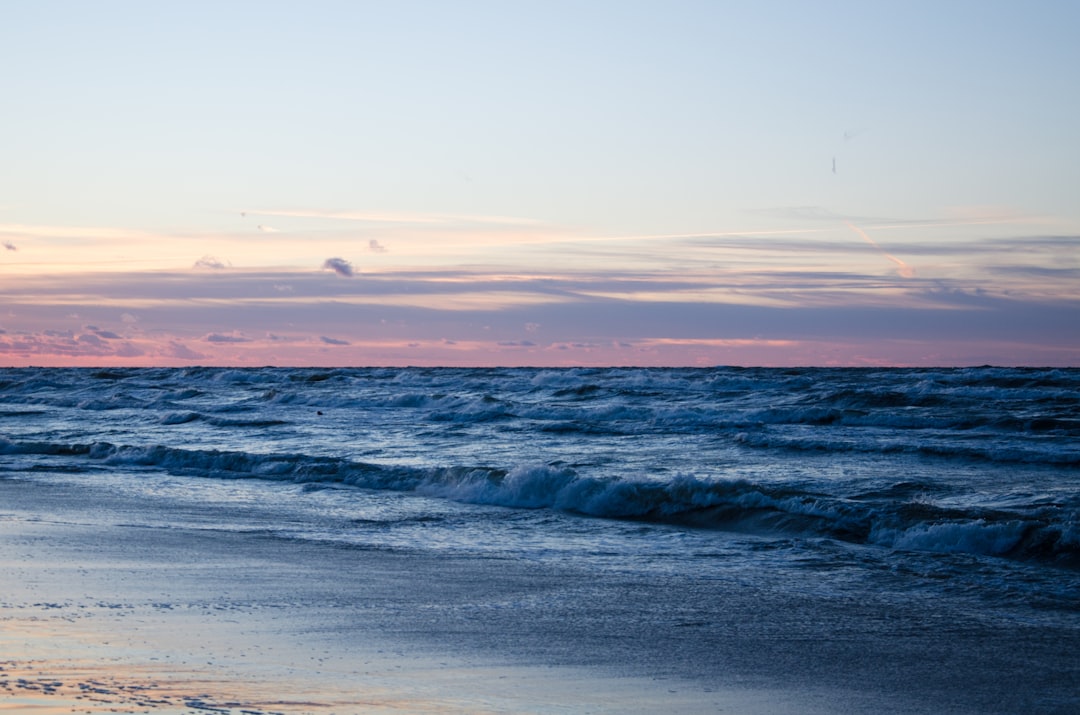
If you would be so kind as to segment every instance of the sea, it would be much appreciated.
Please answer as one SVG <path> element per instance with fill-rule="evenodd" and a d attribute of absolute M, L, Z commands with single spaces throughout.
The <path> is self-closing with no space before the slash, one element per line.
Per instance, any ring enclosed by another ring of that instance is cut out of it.
<path fill-rule="evenodd" d="M 745 592 L 781 590 L 856 603 L 889 594 L 899 602 L 949 605 L 950 613 L 985 614 L 988 623 L 1040 624 L 1076 635 L 1080 630 L 1080 370 L 985 367 L 937 369 L 782 368 L 322 368 L 0 369 L 0 478 L 116 491 L 175 506 L 173 527 L 267 533 L 283 538 L 388 550 L 506 559 L 675 583 L 720 578 Z M 212 517 L 199 507 L 213 503 Z"/>

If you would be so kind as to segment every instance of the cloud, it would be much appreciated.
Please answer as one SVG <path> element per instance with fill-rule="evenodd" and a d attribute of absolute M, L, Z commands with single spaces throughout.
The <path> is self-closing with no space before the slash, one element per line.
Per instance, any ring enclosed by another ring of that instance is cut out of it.
<path fill-rule="evenodd" d="M 114 355 L 123 358 L 130 358 L 141 357 L 146 353 L 131 343 L 126 342 L 121 345 L 115 350 Z"/>
<path fill-rule="evenodd" d="M 371 239 L 369 242 L 369 251 L 376 253 L 384 253 L 388 250 L 375 239 Z"/>
<path fill-rule="evenodd" d="M 170 341 L 160 352 L 161 356 L 175 358 L 185 360 L 201 360 L 206 358 L 207 356 L 192 350 L 182 343 L 174 341 Z"/>
<path fill-rule="evenodd" d="M 251 342 L 251 339 L 238 335 L 226 335 L 218 333 L 211 333 L 204 336 L 203 340 L 207 342 L 218 343 L 240 343 Z"/>
<path fill-rule="evenodd" d="M 110 226 L 58 226 L 34 224 L 14 224 L 6 223 L 0 225 L 0 233 L 16 234 L 27 236 L 56 239 L 71 239 L 77 242 L 81 241 L 116 240 L 144 241 L 148 239 L 160 240 L 161 236 L 147 231 L 133 230 Z"/>
<path fill-rule="evenodd" d="M 747 232 L 742 235 L 761 234 L 813 233 L 822 231 L 822 224 L 854 223 L 870 229 L 920 228 L 1023 223 L 1030 221 L 1031 217 L 1003 207 L 972 207 L 955 209 L 938 216 L 899 218 L 895 216 L 867 215 L 841 213 L 819 205 L 789 205 L 744 210 L 745 214 L 802 222 L 812 226 L 801 229 L 786 229 Z M 717 232 L 717 236 L 736 234 L 740 232 Z"/>
<path fill-rule="evenodd" d="M 343 277 L 351 277 L 355 274 L 352 264 L 347 260 L 337 257 L 327 258 L 321 267 L 325 270 L 331 270 Z"/>
<path fill-rule="evenodd" d="M 2 246 L 9 251 L 18 251 L 17 247 L 9 241 L 3 241 Z"/>
<path fill-rule="evenodd" d="M 867 243 L 875 248 L 886 258 L 897 265 L 899 273 L 902 277 L 910 279 L 915 277 L 915 270 L 902 260 L 888 253 L 876 242 L 872 239 L 861 229 L 850 222 L 845 222 L 848 227 L 867 242 Z"/>
<path fill-rule="evenodd" d="M 1011 266 L 998 266 L 989 268 L 991 272 L 1013 276 L 1031 277 L 1064 281 L 1080 281 L 1080 267 L 1054 267 L 1032 266 L 1013 265 Z"/>
<path fill-rule="evenodd" d="M 14 363 L 22 362 L 29 365 L 65 365 L 74 361 L 86 364 L 104 364 L 115 358 L 125 358 L 138 357 L 144 354 L 142 350 L 128 342 L 110 342 L 93 333 L 82 333 L 77 335 L 70 331 L 44 330 L 37 332 L 20 332 L 13 334 L 0 330 L 0 351 L 0 356 Z"/>
<path fill-rule="evenodd" d="M 827 359 L 795 345 L 859 345 L 860 353 L 837 351 L 828 360 L 853 363 L 863 354 L 885 359 L 893 349 L 896 362 L 968 363 L 1061 364 L 1078 360 L 1080 345 L 1074 327 L 1080 315 L 1080 266 L 1074 259 L 1080 237 L 1073 235 L 1004 235 L 920 233 L 918 242 L 851 222 L 811 236 L 712 236 L 678 240 L 567 244 L 555 255 L 538 248 L 484 265 L 472 255 L 450 257 L 447 264 L 416 261 L 409 270 L 361 272 L 342 258 L 328 259 L 321 268 L 364 280 L 336 280 L 315 269 L 319 255 L 343 256 L 365 248 L 353 231 L 343 243 L 313 247 L 296 268 L 244 269 L 227 274 L 192 270 L 182 257 L 204 253 L 209 268 L 219 241 L 179 253 L 182 265 L 172 270 L 145 270 L 143 263 L 123 272 L 83 268 L 83 273 L 16 273 L 0 282 L 6 334 L 1 337 L 6 363 L 44 364 L 46 356 L 85 363 L 97 355 L 112 359 L 128 344 L 146 355 L 139 364 L 175 364 L 198 359 L 210 364 L 302 364 L 323 361 L 339 364 L 652 364 L 785 362 L 821 363 Z M 581 259 L 585 251 L 596 251 L 596 260 Z M 406 352 L 411 342 L 423 348 Z"/>
<path fill-rule="evenodd" d="M 397 224 L 492 224 L 518 226 L 538 225 L 542 222 L 532 218 L 505 216 L 460 214 L 367 212 L 369 211 L 277 210 L 264 210 L 252 212 L 259 215 L 314 219 Z"/>
<path fill-rule="evenodd" d="M 216 257 L 211 255 L 205 255 L 194 263 L 194 268 L 201 269 L 210 269 L 219 270 L 228 267 L 228 264 L 221 261 Z"/>

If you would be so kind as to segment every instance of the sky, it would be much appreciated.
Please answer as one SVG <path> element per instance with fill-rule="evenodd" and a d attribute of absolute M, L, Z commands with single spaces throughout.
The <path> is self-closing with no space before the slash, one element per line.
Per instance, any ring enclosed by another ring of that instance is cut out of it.
<path fill-rule="evenodd" d="M 995 365 L 1080 366 L 1080 2 L 730 2 L 563 0 L 482 2 L 240 1 L 189 2 L 0 0 L 0 365 L 446 366 Z"/>

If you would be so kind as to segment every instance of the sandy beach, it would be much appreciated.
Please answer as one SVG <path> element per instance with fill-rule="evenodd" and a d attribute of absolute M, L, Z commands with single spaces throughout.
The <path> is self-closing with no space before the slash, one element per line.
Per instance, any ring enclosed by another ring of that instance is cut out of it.
<path fill-rule="evenodd" d="M 1076 673 L 1075 633 L 1056 633 L 1037 624 L 1004 624 L 999 636 L 988 637 L 955 613 L 917 613 L 914 606 L 883 611 L 880 604 L 814 598 L 779 600 L 776 594 L 740 591 L 729 583 L 690 583 L 596 574 L 502 558 L 475 558 L 284 539 L 270 533 L 225 531 L 214 526 L 216 504 L 203 505 L 202 528 L 174 527 L 168 501 L 139 501 L 94 485 L 0 479 L 0 626 L 0 711 L 25 713 L 227 713 L 231 715 L 410 712 L 505 713 L 934 713 L 1005 712 L 1069 712 Z M 1023 673 L 1024 689 L 1009 689 L 1000 676 Z M 680 593 L 681 608 L 670 608 L 672 589 Z"/>
<path fill-rule="evenodd" d="M 584 576 L 498 560 L 435 558 L 421 554 L 389 553 L 279 539 L 269 535 L 169 528 L 169 514 L 158 505 L 128 503 L 114 494 L 9 479 L 0 481 L 0 564 L 4 584 L 0 599 L 0 711 L 21 713 L 114 712 L 270 714 L 275 713 L 488 712 L 796 712 L 789 694 L 684 679 L 667 666 L 645 676 L 647 665 L 614 651 L 578 650 L 570 634 L 583 623 L 564 622 L 561 629 L 537 616 L 529 601 L 555 590 L 570 598 L 586 586 Z M 617 636 L 601 631 L 592 635 L 605 643 Z M 630 621 L 616 632 L 646 627 Z M 147 519 L 160 519 L 160 529 L 146 526 Z"/>

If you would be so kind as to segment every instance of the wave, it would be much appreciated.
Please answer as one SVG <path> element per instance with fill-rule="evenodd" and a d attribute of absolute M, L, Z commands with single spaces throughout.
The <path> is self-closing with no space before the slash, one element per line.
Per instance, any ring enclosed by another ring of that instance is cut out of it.
<path fill-rule="evenodd" d="M 771 432 L 760 433 L 742 432 L 734 436 L 735 443 L 750 448 L 799 452 L 887 454 L 909 454 L 929 457 L 1004 464 L 1021 464 L 1044 465 L 1070 469 L 1080 467 L 1080 452 L 1075 445 L 1067 447 L 1055 440 L 1043 445 L 1035 438 L 1024 440 L 990 440 L 966 439 L 946 433 L 920 440 L 898 441 L 885 436 L 873 440 L 866 435 L 822 434 L 795 435 Z"/>
<path fill-rule="evenodd" d="M 251 478 L 302 483 L 313 489 L 327 482 L 374 490 L 392 490 L 472 504 L 524 509 L 547 509 L 593 517 L 679 525 L 689 527 L 828 538 L 891 549 L 969 554 L 1046 562 L 1080 569 L 1080 500 L 1064 501 L 1032 497 L 1007 507 L 945 507 L 933 503 L 935 484 L 903 482 L 849 496 L 808 491 L 794 484 L 763 484 L 741 479 L 705 479 L 685 474 L 666 481 L 586 477 L 563 463 L 520 465 L 507 469 L 485 466 L 425 467 L 361 462 L 339 457 L 116 445 L 106 442 L 71 444 L 13 441 L 0 437 L 0 454 L 82 458 L 98 465 L 159 470 L 178 476 L 225 479 Z"/>
<path fill-rule="evenodd" d="M 0 384 L 6 404 L 31 404 L 92 411 L 178 411 L 177 403 L 227 392 L 236 398 L 228 407 L 310 406 L 316 408 L 378 409 L 414 412 L 416 421 L 478 423 L 519 418 L 559 424 L 558 432 L 578 423 L 587 432 L 620 431 L 621 425 L 687 433 L 787 425 L 905 430 L 981 431 L 1018 435 L 1050 433 L 1066 437 L 1080 437 L 1080 371 L 997 368 L 947 369 L 773 369 L 757 368 L 579 369 L 459 369 L 453 368 L 363 369 L 213 368 L 114 370 L 50 369 L 0 369 Z"/>
<path fill-rule="evenodd" d="M 167 414 L 159 420 L 159 424 L 166 426 L 180 425 L 195 422 L 203 422 L 212 426 L 218 427 L 259 428 L 286 425 L 291 423 L 286 420 L 271 418 L 239 419 L 210 416 L 195 412 L 177 412 Z"/>

